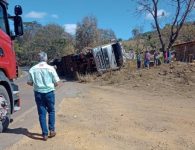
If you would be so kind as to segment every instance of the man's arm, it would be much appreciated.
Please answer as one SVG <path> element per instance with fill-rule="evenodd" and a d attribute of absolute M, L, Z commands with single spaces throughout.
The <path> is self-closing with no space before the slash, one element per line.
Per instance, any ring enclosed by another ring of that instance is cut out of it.
<path fill-rule="evenodd" d="M 30 72 L 28 75 L 27 84 L 31 86 L 33 86 L 33 82 Z"/>
<path fill-rule="evenodd" d="M 53 71 L 53 82 L 55 87 L 59 85 L 59 81 L 60 81 L 59 77 L 55 69 Z"/>
<path fill-rule="evenodd" d="M 28 81 L 27 84 L 31 86 L 33 86 L 33 82 Z"/>
<path fill-rule="evenodd" d="M 59 84 L 59 82 L 55 82 L 54 85 L 56 88 Z"/>

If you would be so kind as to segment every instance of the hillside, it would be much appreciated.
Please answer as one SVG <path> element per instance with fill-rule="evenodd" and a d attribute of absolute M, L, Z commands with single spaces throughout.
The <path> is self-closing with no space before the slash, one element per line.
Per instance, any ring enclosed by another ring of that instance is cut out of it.
<path fill-rule="evenodd" d="M 101 76 L 95 76 L 97 75 L 90 76 L 86 76 L 84 81 L 82 78 L 82 81 L 92 82 L 102 86 L 110 85 L 118 88 L 119 87 L 130 90 L 145 91 L 145 92 L 154 93 L 158 95 L 162 95 L 163 96 L 164 94 L 168 96 L 178 95 L 178 94 L 185 99 L 186 98 L 193 98 L 195 99 L 194 91 L 195 87 L 195 65 L 194 63 L 190 64 L 188 64 L 180 62 L 174 62 L 170 64 L 163 64 L 160 66 L 156 67 L 152 67 L 148 70 L 146 69 L 138 70 L 134 69 L 136 68 L 135 64 L 131 64 L 130 69 L 130 74 L 129 71 L 128 65 L 125 65 L 125 67 L 118 71 L 107 72 Z"/>
<path fill-rule="evenodd" d="M 158 50 L 161 47 L 158 36 L 157 31 L 151 31 L 149 32 L 141 33 L 137 36 L 133 38 L 126 41 L 123 41 L 123 43 L 125 50 L 134 49 L 146 49 L 146 47 L 151 48 L 157 47 Z M 195 40 L 195 22 L 189 22 L 185 24 L 184 24 L 175 43 L 176 44 L 184 42 L 192 41 Z M 166 25 L 162 30 L 162 35 L 166 45 L 167 45 L 168 40 L 170 31 L 170 25 Z"/>

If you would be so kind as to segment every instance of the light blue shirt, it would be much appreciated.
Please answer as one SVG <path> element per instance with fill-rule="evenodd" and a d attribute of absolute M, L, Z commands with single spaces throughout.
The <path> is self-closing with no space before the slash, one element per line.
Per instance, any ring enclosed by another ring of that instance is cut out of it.
<path fill-rule="evenodd" d="M 48 65 L 46 62 L 41 62 L 31 68 L 29 71 L 28 82 L 32 82 L 33 83 L 34 91 L 42 93 L 47 93 L 55 90 L 54 82 L 55 83 L 59 81 L 61 81 L 60 80 L 56 72 L 56 71 L 53 66 Z"/>

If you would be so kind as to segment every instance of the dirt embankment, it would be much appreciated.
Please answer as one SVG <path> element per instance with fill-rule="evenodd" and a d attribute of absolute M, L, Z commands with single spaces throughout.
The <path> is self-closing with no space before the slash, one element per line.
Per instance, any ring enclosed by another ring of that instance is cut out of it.
<path fill-rule="evenodd" d="M 149 93 L 155 93 L 162 96 L 164 95 L 169 96 L 173 96 L 175 95 L 180 96 L 184 98 L 194 98 L 195 100 L 194 88 L 195 90 L 195 64 L 190 64 L 179 62 L 174 62 L 170 64 L 163 64 L 159 66 L 155 67 L 151 67 L 149 70 L 145 69 L 138 70 L 134 69 L 136 68 L 135 64 L 130 64 L 130 67 L 127 65 L 119 71 L 114 71 L 104 74 L 100 77 L 94 77 L 91 81 L 95 82 L 100 85 L 109 85 L 117 87 L 119 87 L 132 90 L 142 91 L 146 91 Z"/>

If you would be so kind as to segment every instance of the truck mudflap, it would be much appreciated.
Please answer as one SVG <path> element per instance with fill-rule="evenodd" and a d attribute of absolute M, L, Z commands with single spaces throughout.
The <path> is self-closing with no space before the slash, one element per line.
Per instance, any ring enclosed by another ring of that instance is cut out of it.
<path fill-rule="evenodd" d="M 13 93 L 12 91 L 13 97 L 13 112 L 15 112 L 21 109 L 20 103 L 19 90 L 18 85 L 17 85 L 14 83 L 10 84 L 12 85 Z"/>

